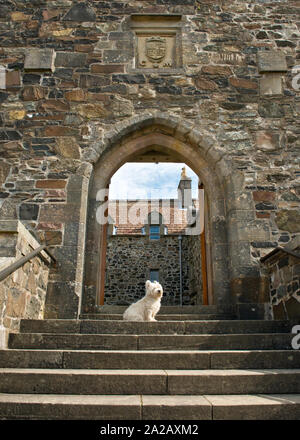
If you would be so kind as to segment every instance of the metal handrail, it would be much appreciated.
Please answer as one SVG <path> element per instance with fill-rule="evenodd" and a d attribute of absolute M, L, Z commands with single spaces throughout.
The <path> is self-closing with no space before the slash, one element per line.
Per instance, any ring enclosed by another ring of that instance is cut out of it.
<path fill-rule="evenodd" d="M 13 263 L 9 266 L 1 271 L 0 274 L 0 282 L 17 270 L 22 266 L 33 258 L 38 255 L 40 255 L 40 258 L 47 264 L 49 264 L 49 261 L 43 256 L 42 251 L 46 252 L 50 258 L 54 263 L 54 265 L 56 264 L 56 260 L 54 256 L 47 249 L 47 245 L 41 245 L 41 246 L 35 249 L 31 252 Z"/>
<path fill-rule="evenodd" d="M 260 259 L 261 262 L 264 262 L 269 258 L 275 255 L 277 252 L 281 251 L 292 256 L 300 259 L 300 254 L 297 253 L 288 249 L 279 246 L 274 249 L 268 254 L 261 258 Z"/>

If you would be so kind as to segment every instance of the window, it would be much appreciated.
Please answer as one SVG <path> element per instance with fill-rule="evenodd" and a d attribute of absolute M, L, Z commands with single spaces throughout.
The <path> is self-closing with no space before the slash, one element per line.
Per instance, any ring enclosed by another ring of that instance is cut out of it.
<path fill-rule="evenodd" d="M 156 281 L 159 282 L 159 270 L 155 269 L 151 269 L 150 272 L 150 281 L 152 282 Z"/>
<path fill-rule="evenodd" d="M 146 232 L 145 227 L 142 227 L 141 230 L 142 235 L 146 235 Z"/>
<path fill-rule="evenodd" d="M 160 238 L 160 226 L 158 226 L 150 225 L 150 231 L 149 236 L 150 240 L 159 240 Z"/>

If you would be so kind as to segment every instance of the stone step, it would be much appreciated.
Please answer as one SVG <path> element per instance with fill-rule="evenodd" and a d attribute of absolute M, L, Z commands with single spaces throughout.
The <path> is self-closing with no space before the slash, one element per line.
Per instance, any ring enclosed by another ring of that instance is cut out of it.
<path fill-rule="evenodd" d="M 207 399 L 211 406 L 214 420 L 300 420 L 300 394 L 272 394 L 270 395 L 216 395 L 202 396 Z M 145 400 L 144 404 L 150 403 L 146 400 Z"/>
<path fill-rule="evenodd" d="M 166 420 L 294 420 L 300 420 L 300 394 L 236 395 L 173 396 L 159 395 L 154 396 L 142 395 L 83 395 L 15 394 L 0 394 L 0 419 L 61 420 Z"/>
<path fill-rule="evenodd" d="M 25 333 L 63 333 L 102 334 L 225 334 L 266 333 L 290 333 L 293 325 L 290 321 L 265 321 L 261 320 L 253 321 L 224 321 L 220 320 L 210 321 L 176 321 L 154 322 L 132 322 L 122 321 L 74 320 L 21 320 L 20 332 Z"/>
<path fill-rule="evenodd" d="M 0 351 L 0 368 L 35 368 L 104 369 L 193 369 L 251 369 L 256 368 L 261 369 L 270 368 L 277 369 L 300 368 L 300 350 L 272 350 L 264 351 L 260 350 L 214 351 L 168 351 L 164 350 L 148 351 L 136 351 L 132 350 L 122 351 L 104 350 L 100 351 L 70 350 L 25 350 L 9 349 Z"/>
<path fill-rule="evenodd" d="M 121 395 L 125 394 L 166 395 L 239 394 L 300 393 L 300 369 L 290 369 L 238 370 L 233 369 L 223 370 L 165 370 L 133 369 L 129 370 L 123 369 L 119 370 L 101 369 L 40 369 L 0 368 L 0 393 L 43 394 L 82 394 Z"/>
<path fill-rule="evenodd" d="M 210 313 L 196 314 L 178 314 L 172 313 L 174 314 L 158 314 L 156 317 L 157 321 L 185 321 L 192 320 L 190 321 L 203 320 L 231 320 L 235 319 L 235 315 L 231 314 L 214 314 Z M 96 313 L 98 314 L 84 314 L 80 316 L 80 319 L 85 320 L 123 320 L 123 314 Z"/>
<path fill-rule="evenodd" d="M 221 313 L 233 313 L 234 311 L 232 307 L 228 306 L 221 307 L 216 305 L 209 305 L 179 306 L 166 306 L 162 305 L 160 309 L 160 314 L 204 314 L 208 313 L 209 314 L 214 313 L 212 314 Z M 123 314 L 126 309 L 128 305 L 121 306 L 113 305 L 104 305 L 97 308 L 97 313 L 107 314 Z M 83 316 L 87 316 L 90 314 L 83 314 Z"/>
<path fill-rule="evenodd" d="M 67 334 L 27 333 L 9 334 L 9 348 L 47 349 L 104 350 L 225 350 L 291 350 L 292 335 L 288 333 L 232 334 L 198 335 L 148 335 L 92 334 Z"/>
<path fill-rule="evenodd" d="M 125 395 L 119 396 L 111 395 L 107 396 L 97 395 L 72 395 L 26 394 L 0 394 L 0 419 L 17 420 L 140 420 L 142 411 L 141 400 L 141 396 Z"/>

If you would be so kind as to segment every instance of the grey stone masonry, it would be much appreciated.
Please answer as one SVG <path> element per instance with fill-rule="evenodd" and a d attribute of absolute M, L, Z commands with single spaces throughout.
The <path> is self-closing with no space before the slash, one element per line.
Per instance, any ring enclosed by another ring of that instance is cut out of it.
<path fill-rule="evenodd" d="M 297 239 L 293 240 L 289 245 L 283 248 L 278 248 L 269 254 L 262 258 L 268 272 L 270 281 L 270 302 L 272 306 L 273 315 L 274 319 L 295 319 L 299 317 L 300 311 L 300 241 L 298 236 Z"/>
<path fill-rule="evenodd" d="M 34 319 L 43 319 L 44 315 L 45 303 L 49 271 L 49 267 L 51 260 L 44 251 L 42 260 L 39 255 L 26 263 L 17 270 L 0 282 L 0 344 L 2 348 L 6 345 L 7 341 L 8 332 L 18 332 L 21 318 Z M 0 221 L 0 272 L 22 257 L 40 246 L 36 239 L 28 232 L 21 222 L 11 221 Z"/>
<path fill-rule="evenodd" d="M 105 293 L 105 304 L 116 304 L 114 305 L 130 304 L 142 298 L 145 293 L 145 282 L 150 276 L 150 270 L 159 270 L 159 281 L 162 285 L 164 289 L 162 304 L 175 305 L 180 304 L 180 274 L 179 251 L 179 243 L 178 236 L 161 236 L 159 240 L 153 241 L 149 240 L 149 236 L 117 236 L 110 236 L 108 240 L 106 262 Z M 200 248 L 189 246 L 189 237 L 182 237 L 182 282 L 183 304 L 195 304 L 197 300 L 201 302 L 201 283 L 199 289 L 197 289 L 197 280 L 191 279 L 194 274 L 192 269 L 195 255 L 200 253 Z M 199 262 L 200 257 L 195 261 Z"/>

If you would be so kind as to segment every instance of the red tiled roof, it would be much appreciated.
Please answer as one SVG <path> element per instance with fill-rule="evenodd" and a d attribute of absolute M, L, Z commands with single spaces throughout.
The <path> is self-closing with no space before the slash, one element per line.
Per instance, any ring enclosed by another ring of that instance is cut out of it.
<path fill-rule="evenodd" d="M 113 222 L 114 225 L 117 229 L 117 235 L 142 235 L 142 229 L 147 223 L 149 214 L 154 211 L 159 212 L 163 218 L 163 225 L 168 228 L 168 234 L 181 234 L 184 229 L 187 225 L 187 210 L 181 209 L 178 206 L 178 201 L 173 199 L 169 200 L 134 200 L 129 201 L 117 200 L 113 200 L 109 201 L 108 213 Z M 193 200 L 195 206 L 197 206 L 197 201 Z"/>

